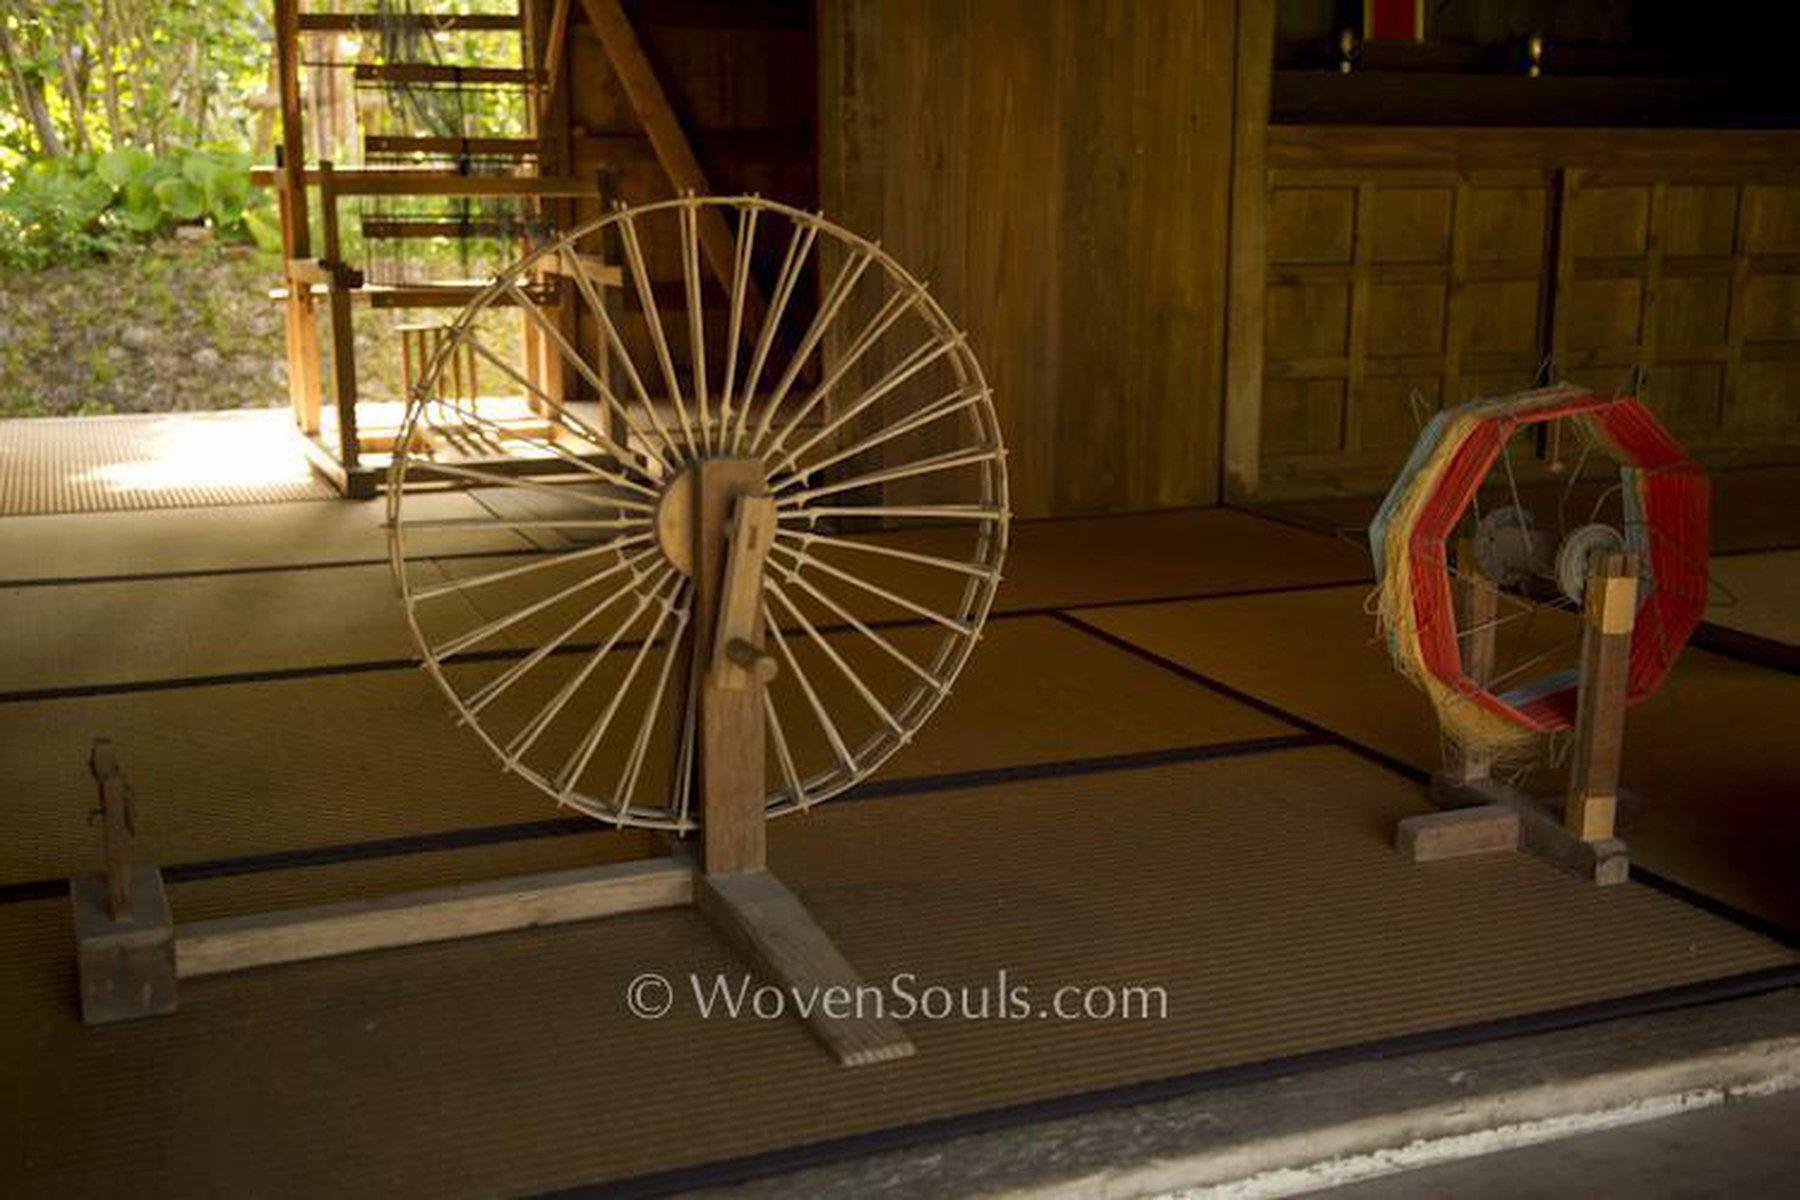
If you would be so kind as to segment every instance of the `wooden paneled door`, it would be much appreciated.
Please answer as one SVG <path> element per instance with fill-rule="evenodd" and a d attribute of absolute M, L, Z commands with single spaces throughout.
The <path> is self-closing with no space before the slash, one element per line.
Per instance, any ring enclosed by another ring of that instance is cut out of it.
<path fill-rule="evenodd" d="M 1382 478 L 1412 445 L 1421 424 L 1446 401 L 1530 385 L 1542 365 L 1547 239 L 1553 180 L 1548 172 L 1311 171 L 1274 174 L 1268 206 L 1268 280 L 1265 317 L 1266 359 L 1261 436 L 1267 485 L 1278 488 L 1292 480 L 1315 480 L 1345 490 Z"/>
<path fill-rule="evenodd" d="M 1800 176 L 1741 178 L 1715 172 L 1570 171 L 1564 188 L 1563 229 L 1557 263 L 1556 362 L 1563 375 L 1639 392 L 1689 447 L 1716 461 L 1764 460 L 1772 446 L 1800 443 Z"/>
<path fill-rule="evenodd" d="M 1563 166 L 1546 155 L 1506 170 L 1470 134 L 1472 166 L 1370 163 L 1366 146 L 1345 154 L 1345 163 L 1273 168 L 1268 174 L 1258 495 L 1266 498 L 1379 491 L 1403 459 L 1426 419 L 1441 407 L 1559 379 L 1643 395 L 1694 450 L 1716 464 L 1800 459 L 1800 173 L 1761 165 L 1730 167 L 1686 152 L 1661 165 Z"/>

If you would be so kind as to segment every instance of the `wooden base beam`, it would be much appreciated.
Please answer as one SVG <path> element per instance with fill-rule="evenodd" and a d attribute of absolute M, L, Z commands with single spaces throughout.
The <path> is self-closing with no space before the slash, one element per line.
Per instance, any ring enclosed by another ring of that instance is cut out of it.
<path fill-rule="evenodd" d="M 699 876 L 695 893 L 696 907 L 720 933 L 801 1008 L 810 1031 L 845 1065 L 864 1065 L 911 1056 L 916 1049 L 896 1022 L 883 1015 L 857 1013 L 858 997 L 866 985 L 794 895 L 766 869 Z"/>
<path fill-rule="evenodd" d="M 385 897 L 189 923 L 177 928 L 175 939 L 176 974 L 183 979 L 271 965 L 685 905 L 693 899 L 693 869 L 672 859 L 654 859 L 459 885 Z"/>
<path fill-rule="evenodd" d="M 1439 772 L 1432 779 L 1432 796 L 1442 807 L 1453 810 L 1478 806 L 1505 806 L 1518 814 L 1518 848 L 1599 885 L 1625 883 L 1629 873 L 1629 849 L 1623 841 L 1614 837 L 1588 841 L 1565 828 L 1559 814 L 1552 807 L 1506 784 L 1490 779 L 1459 781 Z"/>
<path fill-rule="evenodd" d="M 1411 862 L 1421 862 L 1514 850 L 1520 846 L 1520 817 L 1518 811 L 1508 805 L 1484 805 L 1417 815 L 1402 820 L 1396 830 L 1396 849 Z"/>

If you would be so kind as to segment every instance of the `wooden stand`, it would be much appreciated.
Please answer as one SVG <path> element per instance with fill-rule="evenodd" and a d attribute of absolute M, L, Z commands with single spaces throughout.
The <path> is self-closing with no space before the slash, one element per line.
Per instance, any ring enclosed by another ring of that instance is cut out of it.
<path fill-rule="evenodd" d="M 718 459 L 697 463 L 684 487 L 670 487 L 692 541 L 670 548 L 693 574 L 696 632 L 689 671 L 700 718 L 693 770 L 702 828 L 693 856 L 681 850 L 659 859 L 453 886 L 383 898 L 174 925 L 157 870 L 129 863 L 129 790 L 107 743 L 96 743 L 93 764 L 106 820 L 106 870 L 72 880 L 84 1020 L 95 1023 L 175 1011 L 177 979 L 371 950 L 693 904 L 767 979 L 787 992 L 815 1035 L 846 1066 L 906 1057 L 915 1049 L 894 1020 L 852 1012 L 864 984 L 830 939 L 766 865 L 765 690 L 775 662 L 762 648 L 762 576 L 776 514 L 758 460 Z"/>
<path fill-rule="evenodd" d="M 1629 871 L 1628 847 L 1614 833 L 1630 645 L 1636 610 L 1637 565 L 1630 556 L 1613 554 L 1590 576 L 1584 596 L 1584 621 L 1573 754 L 1567 793 L 1560 807 L 1493 779 L 1489 758 L 1462 750 L 1432 780 L 1432 798 L 1447 811 L 1406 818 L 1396 830 L 1396 848 L 1414 862 L 1520 848 L 1601 885 L 1625 882 Z M 1496 592 L 1474 567 L 1474 557 L 1465 546 L 1459 554 L 1458 599 L 1463 627 L 1468 631 L 1467 673 L 1480 684 L 1492 669 Z"/>

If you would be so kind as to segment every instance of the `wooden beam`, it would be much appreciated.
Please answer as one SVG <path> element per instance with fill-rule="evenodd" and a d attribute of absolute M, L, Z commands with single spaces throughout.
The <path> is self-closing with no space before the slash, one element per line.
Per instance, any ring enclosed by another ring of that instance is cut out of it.
<path fill-rule="evenodd" d="M 310 33 L 342 33 L 377 32 L 396 27 L 408 27 L 429 32 L 512 32 L 518 30 L 520 18 L 517 14 L 493 13 L 467 14 L 445 13 L 418 13 L 378 14 L 372 13 L 307 13 L 298 15 L 298 31 Z"/>
<path fill-rule="evenodd" d="M 809 1028 L 844 1065 L 864 1065 L 913 1055 L 914 1046 L 896 1022 L 885 1015 L 855 1011 L 867 1001 L 867 991 L 857 973 L 786 886 L 764 869 L 722 875 L 702 874 L 695 887 L 695 905 L 721 934 L 794 1000 L 796 1009 L 807 1003 L 803 1016 Z"/>
<path fill-rule="evenodd" d="M 1585 624 L 1580 661 L 1573 758 L 1564 815 L 1565 828 L 1587 842 L 1606 840 L 1613 836 L 1621 760 L 1631 642 L 1636 613 L 1637 571 L 1634 557 L 1613 553 L 1587 581 L 1584 599 Z"/>
<path fill-rule="evenodd" d="M 711 189 L 658 78 L 619 0 L 581 0 L 582 6 L 627 97 L 676 193 L 710 194 Z M 735 263 L 735 238 L 721 214 L 713 208 L 700 209 L 698 228 L 702 251 L 721 286 L 730 291 Z M 761 313 L 761 294 L 752 286 L 748 300 L 752 313 Z"/>
<path fill-rule="evenodd" d="M 1556 866 L 1601 886 L 1624 883 L 1629 875 L 1629 853 L 1625 842 L 1613 837 L 1592 841 L 1584 840 L 1567 830 L 1552 809 L 1516 788 L 1490 778 L 1463 783 L 1439 772 L 1430 781 L 1433 800 L 1448 809 L 1476 806 L 1502 805 L 1514 809 L 1519 815 L 1519 848 Z"/>
<path fill-rule="evenodd" d="M 1462 539 L 1457 546 L 1456 602 L 1458 606 L 1458 636 L 1464 673 L 1478 686 L 1485 687 L 1493 673 L 1498 624 L 1498 587 L 1480 571 L 1472 539 Z M 1452 751 L 1455 760 L 1447 767 L 1456 778 L 1466 781 L 1489 777 L 1492 770 L 1493 755 L 1468 746 L 1455 746 Z"/>
<path fill-rule="evenodd" d="M 1521 822 L 1518 811 L 1507 805 L 1485 805 L 1417 815 L 1403 819 L 1396 829 L 1396 849 L 1411 862 L 1426 862 L 1516 849 L 1519 845 Z"/>
<path fill-rule="evenodd" d="M 1222 489 L 1227 501 L 1255 496 L 1260 480 L 1263 395 L 1268 192 L 1266 154 L 1275 36 L 1275 5 L 1269 0 L 1239 0 L 1236 6 L 1235 73 L 1230 221 L 1227 279 L 1225 398 Z"/>
<path fill-rule="evenodd" d="M 102 825 L 103 873 L 106 900 L 111 919 L 116 922 L 130 922 L 133 918 L 132 879 L 132 849 L 134 824 L 129 787 L 117 759 L 110 739 L 98 738 L 93 743 L 90 755 L 90 771 L 97 784 Z"/>
<path fill-rule="evenodd" d="M 665 858 L 458 885 L 385 897 L 189 923 L 177 927 L 175 942 L 176 973 L 181 977 L 203 976 L 269 965 L 684 905 L 693 899 L 693 873 L 690 866 Z"/>
<path fill-rule="evenodd" d="M 708 873 L 760 870 L 765 864 L 765 756 L 764 691 L 760 684 L 736 690 L 719 687 L 710 669 L 721 611 L 726 607 L 727 559 L 731 549 L 728 534 L 734 509 L 742 498 L 766 491 L 765 475 L 759 459 L 706 459 L 697 464 L 693 497 L 693 547 L 692 556 L 694 656 L 690 669 L 691 686 L 699 688 L 699 745 L 697 787 L 701 809 L 701 867 Z M 748 633 L 753 644 L 761 645 L 761 609 L 756 606 Z M 761 571 L 754 578 L 760 596 Z"/>
<path fill-rule="evenodd" d="M 324 261 L 331 274 L 327 295 L 333 376 L 333 397 L 338 418 L 338 458 L 347 471 L 358 467 L 360 452 L 356 432 L 357 380 L 351 295 L 352 289 L 344 271 L 337 205 L 338 196 L 332 163 L 320 162 L 320 198 Z"/>
<path fill-rule="evenodd" d="M 479 155 L 496 157 L 527 158 L 536 156 L 539 150 L 538 140 L 533 138 L 485 137 L 464 138 L 437 136 L 371 135 L 364 137 L 364 148 L 366 154 L 395 154 L 414 153 L 440 155 Z"/>
<path fill-rule="evenodd" d="M 340 195 L 435 195 L 458 196 L 504 195 L 570 197 L 599 197 L 600 189 L 597 181 L 558 177 L 462 175 L 452 168 L 436 169 L 346 169 L 335 172 L 334 182 Z M 271 187 L 276 182 L 277 168 L 261 167 L 251 171 L 252 184 Z M 308 170 L 300 183 L 315 184 L 321 180 L 317 170 Z"/>
<path fill-rule="evenodd" d="M 409 83 L 530 85 L 541 81 L 536 69 L 448 65 L 431 63 L 357 63 L 354 68 L 354 78 L 359 82 L 398 82 Z"/>

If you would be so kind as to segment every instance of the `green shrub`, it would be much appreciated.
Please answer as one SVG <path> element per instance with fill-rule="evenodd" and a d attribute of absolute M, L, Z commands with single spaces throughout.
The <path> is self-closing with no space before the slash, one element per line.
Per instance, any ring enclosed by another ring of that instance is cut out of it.
<path fill-rule="evenodd" d="M 135 146 L 103 153 L 37 162 L 20 171 L 0 193 L 0 265 L 35 268 L 107 254 L 129 240 L 152 239 L 182 225 L 206 224 L 228 238 L 264 241 L 273 224 L 259 209 L 268 206 L 267 196 L 251 188 L 249 156 L 237 151 L 191 148 L 157 156 Z"/>

